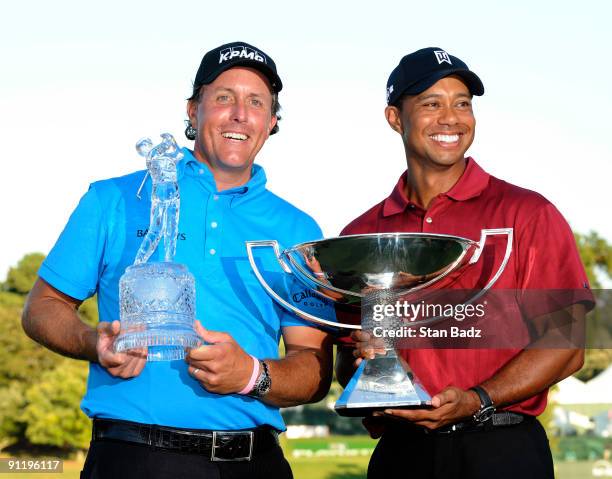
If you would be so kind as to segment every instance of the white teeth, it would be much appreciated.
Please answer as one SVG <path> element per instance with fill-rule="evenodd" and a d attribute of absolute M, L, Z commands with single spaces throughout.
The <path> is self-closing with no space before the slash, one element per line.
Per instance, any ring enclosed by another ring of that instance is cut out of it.
<path fill-rule="evenodd" d="M 443 135 L 439 134 L 437 135 L 432 135 L 431 138 L 436 141 L 441 142 L 451 143 L 456 142 L 460 139 L 458 134 L 452 135 Z"/>
<path fill-rule="evenodd" d="M 225 132 L 221 134 L 224 138 L 228 138 L 238 140 L 245 140 L 248 138 L 247 135 L 238 133 L 230 132 Z"/>

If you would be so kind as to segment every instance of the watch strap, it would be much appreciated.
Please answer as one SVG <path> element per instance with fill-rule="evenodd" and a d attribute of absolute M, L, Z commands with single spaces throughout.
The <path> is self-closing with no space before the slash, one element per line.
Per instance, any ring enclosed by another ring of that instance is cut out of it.
<path fill-rule="evenodd" d="M 480 386 L 475 386 L 469 389 L 475 392 L 476 392 L 480 399 L 481 405 L 481 409 L 487 407 L 492 406 L 493 402 L 486 390 Z"/>
<path fill-rule="evenodd" d="M 473 391 L 479 396 L 480 402 L 480 408 L 473 416 L 474 421 L 481 423 L 488 421 L 494 414 L 496 409 L 493 402 L 491 398 L 485 389 L 480 386 L 475 386 L 469 389 Z"/>
<path fill-rule="evenodd" d="M 259 360 L 259 362 L 261 365 L 261 371 L 251 391 L 247 395 L 252 397 L 259 398 L 263 397 L 268 393 L 271 388 L 271 380 L 267 363 L 265 361 Z"/>

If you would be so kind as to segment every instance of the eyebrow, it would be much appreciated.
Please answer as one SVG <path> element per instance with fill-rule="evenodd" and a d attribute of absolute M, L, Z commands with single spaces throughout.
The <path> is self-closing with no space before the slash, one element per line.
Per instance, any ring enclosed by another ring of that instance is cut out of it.
<path fill-rule="evenodd" d="M 234 94 L 236 94 L 235 90 L 230 87 L 226 87 L 221 86 L 217 87 L 213 90 L 212 91 L 216 93 L 223 92 L 228 92 Z M 247 95 L 247 96 L 251 97 L 255 96 L 256 97 L 260 97 L 264 95 L 264 93 L 262 92 L 252 92 Z"/>
<path fill-rule="evenodd" d="M 443 95 L 435 93 L 429 93 L 431 94 L 421 95 L 417 96 L 417 101 L 422 101 L 426 99 L 435 98 L 439 98 L 443 96 Z M 462 93 L 457 94 L 457 97 L 461 97 L 472 98 L 472 94 L 462 92 Z"/>
<path fill-rule="evenodd" d="M 422 95 L 417 96 L 417 100 L 422 100 L 430 98 L 438 98 L 442 96 L 443 95 L 431 93 L 430 94 Z"/>

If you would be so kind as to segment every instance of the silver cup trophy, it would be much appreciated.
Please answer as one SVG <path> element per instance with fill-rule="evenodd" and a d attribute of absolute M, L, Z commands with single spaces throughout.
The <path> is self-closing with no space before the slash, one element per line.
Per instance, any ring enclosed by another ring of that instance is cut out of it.
<path fill-rule="evenodd" d="M 276 240 L 246 241 L 248 258 L 255 275 L 268 294 L 283 307 L 304 319 L 323 326 L 345 329 L 362 329 L 373 335 L 374 329 L 389 330 L 398 328 L 405 322 L 405 318 L 393 315 L 375 319 L 374 310 L 393 305 L 398 299 L 425 292 L 440 285 L 444 277 L 461 275 L 464 268 L 479 261 L 488 237 L 499 235 L 506 236 L 506 245 L 503 258 L 497 270 L 483 287 L 464 300 L 463 304 L 473 303 L 493 286 L 505 268 L 512 250 L 513 228 L 483 229 L 479 242 L 457 236 L 419 233 L 387 233 L 344 236 L 299 244 L 281 251 Z M 411 371 L 409 365 L 396 353 L 397 345 L 395 338 L 383 335 L 378 341 L 377 347 L 385 350 L 385 354 L 376 355 L 375 359 L 363 361 L 335 405 L 336 412 L 346 416 L 365 416 L 373 411 L 388 408 L 428 407 L 431 397 Z M 361 325 L 321 318 L 298 308 L 279 295 L 261 273 L 254 256 L 254 249 L 272 249 L 281 268 L 287 275 L 292 275 L 317 295 L 360 310 Z M 422 318 L 416 323 L 420 326 L 429 325 L 448 319 L 442 316 Z"/>
<path fill-rule="evenodd" d="M 150 225 L 135 258 L 134 264 L 128 267 L 120 279 L 119 290 L 121 331 L 115 343 L 115 352 L 123 352 L 135 349 L 147 349 L 147 361 L 165 361 L 185 358 L 185 350 L 199 345 L 199 339 L 194 330 L 195 310 L 195 280 L 185 265 L 174 262 L 178 230 L 180 198 L 177 177 L 177 164 L 184 156 L 171 134 L 164 133 L 160 144 L 156 146 L 147 138 L 139 141 L 136 146 L 138 153 L 146 157 L 147 173 L 140 189 L 150 175 L 152 182 Z M 148 262 L 160 243 L 163 248 L 163 262 Z"/>

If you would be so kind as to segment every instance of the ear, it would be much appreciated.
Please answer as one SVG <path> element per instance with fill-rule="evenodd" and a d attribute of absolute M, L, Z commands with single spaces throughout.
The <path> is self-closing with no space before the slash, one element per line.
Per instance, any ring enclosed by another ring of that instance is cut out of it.
<path fill-rule="evenodd" d="M 276 125 L 278 120 L 276 115 L 271 115 L 271 117 L 268 130 L 268 135 L 269 137 L 270 133 L 272 130 Z"/>
<path fill-rule="evenodd" d="M 187 115 L 191 123 L 194 128 L 197 128 L 196 124 L 197 112 L 198 102 L 192 100 L 187 102 L 187 108 L 186 106 L 187 114 Z"/>
<path fill-rule="evenodd" d="M 400 110 L 395 106 L 390 105 L 385 108 L 385 115 L 386 119 L 392 129 L 401 135 L 403 134 L 403 127 Z"/>

